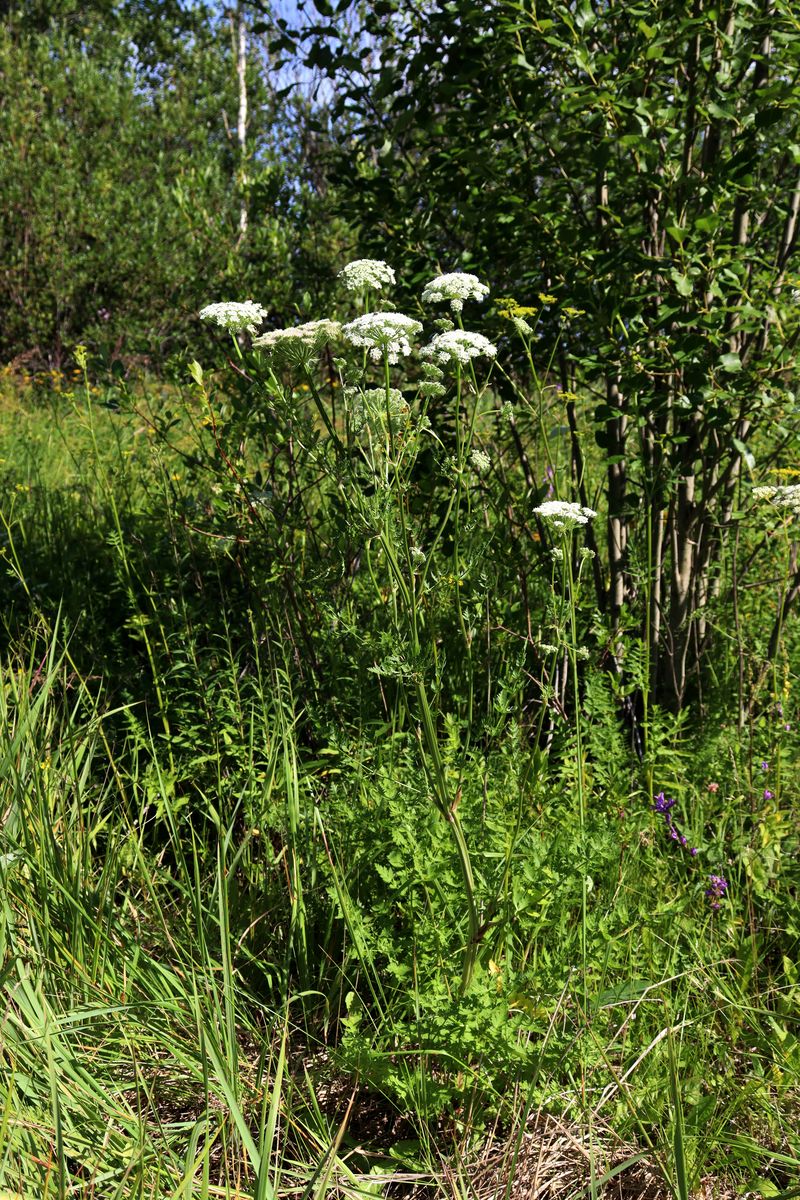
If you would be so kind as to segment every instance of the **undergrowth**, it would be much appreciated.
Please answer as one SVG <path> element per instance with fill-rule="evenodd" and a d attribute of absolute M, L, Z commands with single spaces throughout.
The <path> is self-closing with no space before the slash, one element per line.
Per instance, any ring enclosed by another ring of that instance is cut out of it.
<path fill-rule="evenodd" d="M 67 397 L 5 398 L 2 409 L 3 655 L 0 670 L 0 844 L 2 980 L 0 1196 L 160 1197 L 396 1194 L 399 1186 L 470 1191 L 470 1162 L 490 1137 L 511 1139 L 541 1113 L 646 1154 L 672 1194 L 685 1200 L 712 1174 L 731 1188 L 789 1197 L 800 1165 L 797 945 L 799 935 L 795 635 L 788 621 L 778 656 L 767 663 L 762 634 L 783 552 L 779 535 L 762 544 L 762 583 L 739 596 L 735 638 L 719 600 L 717 654 L 692 705 L 677 711 L 647 695 L 649 663 L 638 641 L 595 609 L 579 532 L 554 533 L 531 516 L 553 487 L 569 487 L 569 456 L 546 387 L 513 416 L 497 391 L 466 370 L 424 400 L 367 390 L 360 371 L 323 355 L 321 377 L 300 361 L 301 383 L 236 344 L 232 372 L 200 371 L 164 387 L 92 389 L 90 364 L 78 354 L 86 384 Z M 610 1186 L 591 1154 L 585 1194 Z"/>

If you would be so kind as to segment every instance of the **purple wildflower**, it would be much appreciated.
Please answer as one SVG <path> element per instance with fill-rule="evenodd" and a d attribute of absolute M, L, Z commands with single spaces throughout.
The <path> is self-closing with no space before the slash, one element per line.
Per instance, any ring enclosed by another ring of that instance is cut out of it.
<path fill-rule="evenodd" d="M 765 789 L 763 793 L 763 800 L 771 800 L 773 797 L 773 793 L 769 789 Z"/>
<path fill-rule="evenodd" d="M 721 901 L 728 889 L 728 881 L 722 876 L 711 873 L 709 877 L 710 881 L 710 886 L 706 889 L 705 894 L 709 899 L 711 909 L 715 911 L 720 909 L 721 905 Z"/>
<path fill-rule="evenodd" d="M 659 815 L 663 815 L 668 829 L 670 839 L 679 843 L 682 848 L 687 849 L 693 857 L 697 855 L 697 848 L 688 848 L 688 841 L 675 825 L 672 814 L 675 803 L 674 799 L 666 797 L 663 791 L 655 795 L 652 810 Z"/>
<path fill-rule="evenodd" d="M 764 760 L 760 764 L 760 768 L 762 771 L 766 771 L 769 769 L 769 765 L 768 761 Z"/>
<path fill-rule="evenodd" d="M 670 812 L 676 803 L 674 799 L 666 797 L 663 791 L 656 795 L 652 809 L 660 815 L 664 815 L 667 824 L 671 824 L 671 819 Z"/>

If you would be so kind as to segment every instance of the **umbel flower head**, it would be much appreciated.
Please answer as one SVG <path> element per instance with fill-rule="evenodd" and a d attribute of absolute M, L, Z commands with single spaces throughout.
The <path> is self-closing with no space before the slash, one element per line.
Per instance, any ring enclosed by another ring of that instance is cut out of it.
<path fill-rule="evenodd" d="M 481 282 L 473 273 L 453 272 L 438 276 L 425 285 L 422 295 L 423 303 L 449 303 L 452 312 L 457 313 L 462 312 L 464 300 L 471 299 L 482 301 L 489 293 L 489 287 Z"/>
<path fill-rule="evenodd" d="M 464 366 L 473 358 L 482 356 L 492 358 L 496 357 L 497 347 L 481 334 L 455 329 L 435 336 L 428 345 L 419 353 L 435 362 L 441 364 L 456 363 Z"/>
<path fill-rule="evenodd" d="M 219 326 L 233 333 L 248 331 L 251 335 L 255 334 L 257 327 L 267 315 L 267 311 L 259 304 L 253 301 L 235 302 L 231 301 L 211 304 L 201 309 L 199 315 L 202 320 L 213 321 Z"/>
<path fill-rule="evenodd" d="M 341 334 L 341 325 L 337 322 L 329 320 L 320 320 L 302 324 L 298 326 L 270 331 L 255 339 L 253 345 L 266 351 L 279 360 L 299 364 L 305 363 L 319 352 L 325 345 L 334 340 Z"/>
<path fill-rule="evenodd" d="M 761 486 L 753 488 L 753 498 L 769 500 L 773 507 L 789 510 L 794 516 L 800 516 L 800 483 L 791 485 Z"/>
<path fill-rule="evenodd" d="M 589 508 L 580 506 L 576 503 L 558 500 L 549 500 L 532 510 L 540 516 L 544 523 L 559 531 L 568 531 L 587 524 L 589 520 L 597 516 L 596 512 Z"/>
<path fill-rule="evenodd" d="M 338 274 L 347 289 L 351 291 L 362 291 L 366 288 L 380 290 L 385 286 L 395 284 L 395 274 L 393 269 L 381 260 L 363 259 L 357 259 L 347 264 Z"/>
<path fill-rule="evenodd" d="M 367 349 L 372 360 L 380 363 L 385 353 L 390 364 L 398 363 L 400 356 L 408 356 L 412 350 L 409 339 L 422 331 L 422 324 L 415 319 L 393 312 L 373 312 L 358 317 L 341 328 L 343 335 L 353 345 Z"/>

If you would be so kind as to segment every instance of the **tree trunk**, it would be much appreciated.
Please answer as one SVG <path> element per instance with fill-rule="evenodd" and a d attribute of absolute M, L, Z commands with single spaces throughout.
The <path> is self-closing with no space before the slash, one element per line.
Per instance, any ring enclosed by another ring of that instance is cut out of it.
<path fill-rule="evenodd" d="M 236 63 L 238 86 L 237 140 L 239 156 L 239 186 L 241 194 L 239 220 L 239 245 L 246 235 L 248 226 L 248 213 L 246 193 L 247 178 L 246 165 L 246 140 L 248 113 L 248 103 L 246 71 L 247 67 L 247 32 L 244 8 L 240 2 L 236 12 Z"/>

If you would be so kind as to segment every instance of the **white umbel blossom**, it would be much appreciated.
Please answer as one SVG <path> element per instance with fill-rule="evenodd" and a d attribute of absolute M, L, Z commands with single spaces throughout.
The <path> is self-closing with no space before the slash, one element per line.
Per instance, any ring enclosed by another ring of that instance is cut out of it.
<path fill-rule="evenodd" d="M 366 288 L 380 290 L 385 286 L 395 284 L 395 274 L 393 269 L 386 263 L 380 260 L 364 259 L 357 259 L 347 264 L 338 274 L 347 289 L 351 291 L 362 291 Z"/>
<path fill-rule="evenodd" d="M 489 287 L 481 282 L 475 275 L 461 272 L 453 272 L 438 276 L 425 285 L 422 295 L 423 302 L 432 304 L 449 302 L 452 312 L 457 313 L 462 312 L 464 300 L 471 299 L 482 301 L 489 293 Z"/>
<path fill-rule="evenodd" d="M 533 510 L 547 524 L 558 531 L 567 531 L 587 524 L 589 520 L 597 516 L 596 512 L 589 508 L 570 502 L 558 500 L 546 501 Z"/>
<path fill-rule="evenodd" d="M 359 316 L 342 328 L 343 336 L 353 345 L 367 349 L 373 361 L 380 362 L 386 353 L 389 363 L 397 363 L 400 356 L 408 356 L 412 350 L 409 339 L 422 331 L 422 324 L 414 319 L 394 312 L 375 312 Z"/>
<path fill-rule="evenodd" d="M 267 315 L 267 311 L 259 304 L 253 301 L 237 302 L 230 301 L 211 304 L 201 309 L 199 315 L 202 320 L 213 321 L 219 326 L 233 333 L 246 331 L 251 334 L 255 333 L 258 326 Z"/>
<path fill-rule="evenodd" d="M 470 452 L 470 460 L 475 470 L 481 475 L 490 469 L 491 463 L 490 457 L 481 449 L 475 448 Z"/>
<path fill-rule="evenodd" d="M 269 331 L 254 340 L 253 345 L 289 362 L 301 363 L 306 361 L 341 334 L 341 325 L 337 322 L 325 319 L 306 323 L 293 327 Z"/>
<path fill-rule="evenodd" d="M 774 507 L 789 510 L 794 516 L 800 516 L 800 484 L 793 485 L 761 486 L 754 488 L 752 493 L 754 498 L 768 500 Z"/>
<path fill-rule="evenodd" d="M 481 334 L 456 329 L 435 336 L 427 346 L 422 349 L 421 354 L 440 364 L 455 363 L 466 365 L 472 358 L 481 357 L 495 358 L 497 351 L 497 347 Z"/>

